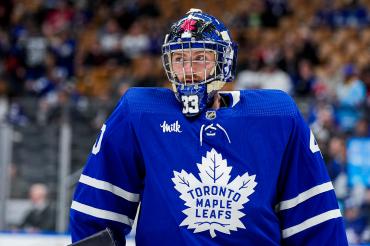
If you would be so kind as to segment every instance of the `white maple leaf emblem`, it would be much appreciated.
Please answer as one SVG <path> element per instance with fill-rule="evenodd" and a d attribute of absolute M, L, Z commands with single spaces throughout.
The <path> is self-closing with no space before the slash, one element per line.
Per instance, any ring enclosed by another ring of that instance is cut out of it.
<path fill-rule="evenodd" d="M 202 157 L 202 163 L 197 165 L 199 171 L 200 182 L 194 175 L 183 170 L 180 172 L 174 171 L 174 176 L 172 179 L 175 185 L 175 189 L 181 193 L 180 198 L 185 201 L 186 209 L 182 211 L 187 216 L 179 226 L 187 226 L 188 229 L 194 229 L 194 233 L 198 233 L 204 231 L 209 230 L 211 236 L 215 237 L 217 231 L 227 234 L 240 228 L 245 229 L 244 225 L 240 220 L 245 214 L 240 211 L 245 203 L 249 201 L 248 197 L 252 194 L 257 183 L 255 180 L 256 175 L 250 176 L 247 172 L 240 176 L 239 175 L 229 183 L 231 169 L 233 168 L 227 165 L 227 160 L 221 157 L 223 156 L 213 149 L 206 153 L 206 157 Z"/>

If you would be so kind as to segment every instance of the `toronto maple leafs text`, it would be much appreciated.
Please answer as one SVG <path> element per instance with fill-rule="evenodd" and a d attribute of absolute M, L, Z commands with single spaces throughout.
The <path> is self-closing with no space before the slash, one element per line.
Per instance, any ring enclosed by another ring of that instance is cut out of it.
<path fill-rule="evenodd" d="M 196 207 L 195 216 L 199 218 L 215 218 L 219 219 L 223 217 L 226 219 L 230 219 L 231 217 L 232 202 L 238 202 L 241 196 L 240 193 L 236 192 L 231 189 L 226 187 L 210 186 L 204 186 L 202 187 L 198 187 L 194 189 L 188 191 L 192 198 L 196 200 Z M 213 198 L 213 199 L 208 196 L 218 197 L 218 199 Z"/>

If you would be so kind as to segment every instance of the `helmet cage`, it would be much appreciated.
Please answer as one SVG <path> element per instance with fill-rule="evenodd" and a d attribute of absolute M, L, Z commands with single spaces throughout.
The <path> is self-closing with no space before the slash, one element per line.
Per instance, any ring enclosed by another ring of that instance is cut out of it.
<path fill-rule="evenodd" d="M 235 76 L 237 53 L 237 45 L 231 40 L 229 32 L 223 24 L 212 16 L 205 13 L 198 9 L 190 9 L 186 16 L 173 24 L 170 31 L 166 36 L 162 48 L 162 63 L 169 81 L 172 83 L 172 87 L 176 97 L 183 107 L 182 113 L 186 116 L 196 116 L 206 108 L 213 102 L 213 97 L 217 91 L 221 89 L 226 82 L 232 82 Z M 214 52 L 214 59 L 210 60 L 208 55 L 209 51 Z M 204 64 L 203 70 L 198 61 Z M 197 56 L 203 52 L 203 58 Z"/>
<path fill-rule="evenodd" d="M 229 82 L 233 81 L 234 77 L 234 72 L 236 56 L 234 53 L 235 46 L 231 42 L 217 41 L 196 41 L 189 38 L 180 38 L 178 42 L 173 42 L 165 43 L 162 47 L 162 62 L 169 81 L 176 85 L 182 84 L 183 85 L 189 85 L 188 81 L 181 82 L 176 74 L 173 69 L 172 59 L 171 59 L 174 52 L 179 52 L 183 54 L 186 50 L 186 52 L 199 51 L 199 50 L 204 52 L 213 51 L 215 52 L 215 65 L 213 73 L 208 76 L 203 76 L 204 80 L 200 81 L 194 81 L 193 75 L 192 78 L 191 85 L 199 84 L 199 85 L 208 83 L 214 81 L 218 81 Z M 206 69 L 204 69 L 204 75 L 206 75 Z"/>

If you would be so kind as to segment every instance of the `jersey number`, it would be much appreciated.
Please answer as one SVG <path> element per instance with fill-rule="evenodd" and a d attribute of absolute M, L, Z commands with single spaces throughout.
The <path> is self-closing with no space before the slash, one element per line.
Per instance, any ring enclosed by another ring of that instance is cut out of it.
<path fill-rule="evenodd" d="M 197 95 L 190 95 L 188 96 L 182 95 L 183 108 L 182 112 L 185 114 L 189 113 L 193 114 L 199 113 L 199 103 L 198 105 L 199 99 Z"/>
<path fill-rule="evenodd" d="M 310 131 L 310 149 L 312 153 L 316 153 L 316 152 L 320 151 L 319 147 L 316 140 L 315 139 L 314 135 L 312 131 Z"/>
<path fill-rule="evenodd" d="M 106 125 L 104 123 L 101 129 L 101 132 L 99 136 L 99 138 L 95 143 L 92 150 L 92 153 L 95 155 L 99 152 L 101 147 L 101 143 L 103 138 L 104 133 L 106 129 Z"/>

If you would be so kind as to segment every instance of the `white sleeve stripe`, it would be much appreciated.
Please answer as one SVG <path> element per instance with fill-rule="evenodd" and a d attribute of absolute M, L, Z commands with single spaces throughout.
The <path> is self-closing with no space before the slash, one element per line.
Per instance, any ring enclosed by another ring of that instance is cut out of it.
<path fill-rule="evenodd" d="M 122 214 L 117 213 L 106 210 L 100 209 L 93 207 L 74 201 L 73 200 L 71 207 L 73 209 L 82 213 L 98 218 L 115 221 L 118 222 L 125 224 L 131 227 L 132 226 L 134 221 L 127 216 Z"/>
<path fill-rule="evenodd" d="M 103 190 L 108 191 L 114 194 L 131 202 L 139 202 L 140 198 L 140 194 L 133 193 L 123 190 L 123 189 L 108 182 L 96 179 L 82 174 L 79 180 L 79 182 L 95 188 Z"/>
<path fill-rule="evenodd" d="M 279 211 L 288 209 L 292 208 L 305 201 L 315 196 L 328 191 L 334 189 L 332 184 L 330 181 L 325 183 L 314 187 L 301 193 L 297 196 L 291 199 L 280 202 L 276 207 L 276 210 Z"/>
<path fill-rule="evenodd" d="M 282 230 L 282 236 L 283 238 L 287 238 L 298 233 L 303 231 L 314 226 L 329 220 L 337 218 L 342 216 L 340 210 L 338 209 L 334 209 L 336 210 L 331 210 L 308 219 L 301 223 L 291 227 Z"/>

